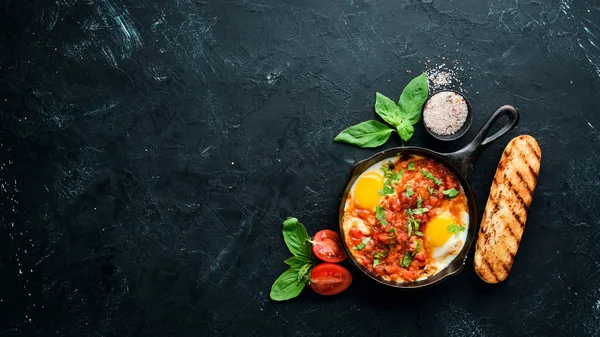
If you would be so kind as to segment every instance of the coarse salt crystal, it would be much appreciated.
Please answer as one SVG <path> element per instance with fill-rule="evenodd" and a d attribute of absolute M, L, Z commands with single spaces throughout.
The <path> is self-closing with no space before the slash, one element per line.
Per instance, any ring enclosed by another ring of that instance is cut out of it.
<path fill-rule="evenodd" d="M 459 94 L 449 91 L 444 91 L 433 95 L 427 102 L 423 114 L 423 120 L 427 128 L 433 132 L 440 135 L 450 135 L 455 133 L 463 126 L 466 121 L 468 113 L 468 107 L 464 98 Z"/>

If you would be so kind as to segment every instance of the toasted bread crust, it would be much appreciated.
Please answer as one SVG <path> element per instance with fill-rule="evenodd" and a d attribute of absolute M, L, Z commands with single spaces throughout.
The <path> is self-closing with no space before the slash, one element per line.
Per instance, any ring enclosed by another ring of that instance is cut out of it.
<path fill-rule="evenodd" d="M 533 137 L 526 135 L 522 135 L 511 140 L 504 150 L 493 181 L 481 224 L 477 241 L 474 260 L 475 270 L 482 280 L 489 283 L 498 283 L 506 279 L 512 267 L 521 239 L 524 230 L 527 217 L 527 209 L 531 203 L 539 172 L 541 159 L 541 149 Z"/>

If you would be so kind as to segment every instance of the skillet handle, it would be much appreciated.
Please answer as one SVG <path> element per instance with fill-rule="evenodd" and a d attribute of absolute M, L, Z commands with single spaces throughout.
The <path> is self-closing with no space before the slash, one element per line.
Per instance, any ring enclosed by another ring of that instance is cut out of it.
<path fill-rule="evenodd" d="M 447 154 L 448 160 L 457 167 L 461 174 L 468 180 L 470 180 L 474 164 L 478 159 L 480 154 L 491 146 L 500 138 L 509 132 L 518 124 L 520 117 L 518 110 L 514 107 L 510 105 L 503 105 L 496 110 L 481 129 L 472 141 L 465 147 L 455 152 Z M 499 131 L 490 136 L 487 135 L 497 120 L 504 116 L 508 116 L 509 120 Z"/>

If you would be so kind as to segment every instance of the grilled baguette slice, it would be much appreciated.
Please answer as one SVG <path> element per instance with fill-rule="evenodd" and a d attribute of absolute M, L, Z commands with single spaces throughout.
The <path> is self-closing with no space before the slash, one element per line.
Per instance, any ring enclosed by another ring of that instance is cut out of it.
<path fill-rule="evenodd" d="M 498 283 L 506 279 L 512 267 L 525 226 L 527 215 L 527 210 L 531 202 L 539 173 L 541 157 L 541 149 L 533 137 L 526 135 L 522 135 L 511 140 L 504 150 L 496 172 L 494 178 L 479 231 L 474 260 L 475 270 L 481 279 L 489 283 Z"/>

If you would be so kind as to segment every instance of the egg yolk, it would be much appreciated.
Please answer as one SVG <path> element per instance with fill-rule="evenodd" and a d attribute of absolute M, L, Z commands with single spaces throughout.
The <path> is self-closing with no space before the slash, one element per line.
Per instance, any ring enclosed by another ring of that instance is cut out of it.
<path fill-rule="evenodd" d="M 452 222 L 456 222 L 455 218 L 449 213 L 442 213 L 427 223 L 427 226 L 425 231 L 425 235 L 430 245 L 436 247 L 441 247 L 449 240 L 453 233 L 448 232 L 448 227 Z"/>
<path fill-rule="evenodd" d="M 358 180 L 355 186 L 354 193 L 354 199 L 357 206 L 364 209 L 371 209 L 375 207 L 378 203 L 381 198 L 381 196 L 378 191 L 382 189 L 384 182 L 383 177 L 379 174 L 375 172 L 368 172 L 361 176 Z"/>

